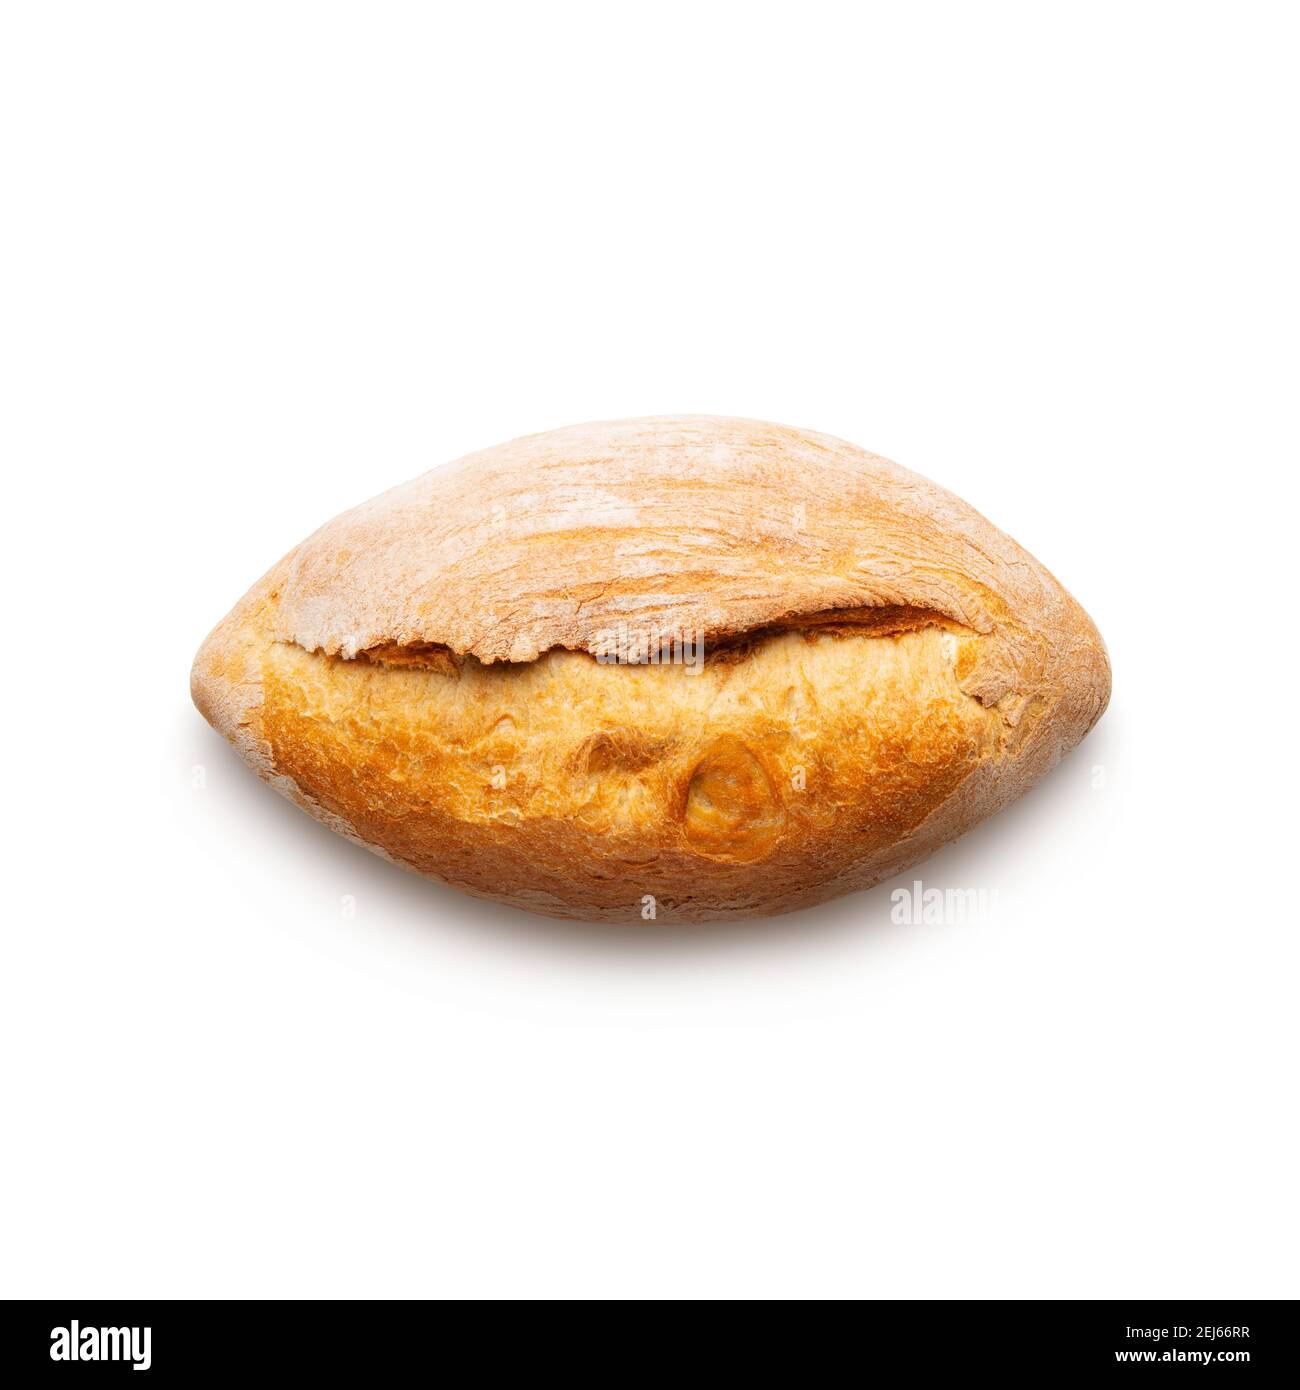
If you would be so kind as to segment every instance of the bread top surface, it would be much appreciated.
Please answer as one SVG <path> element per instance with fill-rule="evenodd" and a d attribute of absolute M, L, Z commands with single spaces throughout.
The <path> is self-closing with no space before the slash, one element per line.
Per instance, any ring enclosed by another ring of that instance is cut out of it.
<path fill-rule="evenodd" d="M 1060 627 L 1068 596 L 1036 560 L 959 498 L 891 462 L 827 435 L 744 419 L 683 416 L 592 423 L 532 436 L 474 454 L 401 485 L 338 517 L 309 538 L 290 556 L 278 589 L 276 637 L 331 656 L 432 645 L 483 660 L 525 662 L 554 647 L 597 652 L 619 632 L 686 632 L 708 643 L 747 631 L 893 605 L 927 612 L 993 636 L 966 688 L 992 704 L 1017 683 L 1016 668 L 1042 656 L 1023 649 L 1035 627 Z"/>

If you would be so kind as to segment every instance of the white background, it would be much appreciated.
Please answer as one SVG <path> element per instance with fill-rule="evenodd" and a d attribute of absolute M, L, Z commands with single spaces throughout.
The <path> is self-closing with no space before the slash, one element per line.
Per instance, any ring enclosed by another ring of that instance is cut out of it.
<path fill-rule="evenodd" d="M 1294 537 L 1298 312 L 1295 11 L 1261 5 L 679 5 L 7 4 L 0 22 L 0 447 L 4 471 L 6 876 L 0 1008 L 0 1293 L 9 1295 L 1298 1296 L 1297 1242 Z M 1038 555 L 1092 612 L 1115 663 L 1111 711 L 1086 743 L 1021 803 L 923 865 L 927 884 L 998 890 L 995 916 L 978 926 L 891 926 L 889 886 L 785 919 L 717 928 L 568 926 L 466 898 L 398 871 L 322 829 L 260 784 L 188 704 L 188 664 L 205 633 L 274 559 L 336 512 L 437 463 L 523 433 L 595 418 L 692 411 L 757 416 L 846 436 L 954 489 Z"/>

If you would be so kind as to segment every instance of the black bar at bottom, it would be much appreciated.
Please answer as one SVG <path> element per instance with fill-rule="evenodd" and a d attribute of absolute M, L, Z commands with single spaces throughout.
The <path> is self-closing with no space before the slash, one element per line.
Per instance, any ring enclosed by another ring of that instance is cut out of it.
<path fill-rule="evenodd" d="M 666 1323 L 662 1312 L 629 1333 L 586 1312 L 572 1318 L 553 1311 L 554 1325 L 541 1332 L 531 1321 L 514 1328 L 515 1311 L 500 1312 L 500 1328 L 490 1333 L 462 1321 L 462 1305 L 418 1302 L 196 1301 L 90 1301 L 72 1300 L 0 1302 L 4 1369 L 20 1373 L 19 1386 L 33 1376 L 88 1379 L 116 1374 L 180 1384 L 200 1375 L 281 1372 L 362 1381 L 460 1369 L 464 1362 L 493 1375 L 516 1369 L 528 1374 L 598 1373 L 604 1380 L 628 1370 L 676 1377 L 716 1370 L 733 1375 L 749 1359 L 766 1374 L 829 1375 L 846 1359 L 864 1375 L 891 1365 L 917 1371 L 1044 1375 L 1111 1368 L 1140 1378 L 1144 1367 L 1179 1365 L 1231 1374 L 1263 1368 L 1295 1374 L 1296 1301 L 914 1301 L 854 1303 L 852 1317 L 830 1342 L 803 1323 L 787 1332 L 768 1314 L 761 1330 L 735 1330 L 730 1314 L 690 1331 L 689 1344 Z"/>

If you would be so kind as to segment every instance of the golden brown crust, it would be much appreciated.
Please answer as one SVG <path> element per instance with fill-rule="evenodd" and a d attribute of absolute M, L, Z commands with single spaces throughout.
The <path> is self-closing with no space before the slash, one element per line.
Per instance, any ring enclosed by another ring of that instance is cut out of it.
<path fill-rule="evenodd" d="M 196 704 L 263 776 L 328 824 L 399 862 L 464 889 L 555 915 L 630 920 L 652 896 L 658 920 L 699 920 L 786 911 L 881 881 L 1016 797 L 1092 727 L 1109 697 L 1109 663 L 1092 622 L 1040 564 L 957 499 L 912 474 L 833 439 L 753 422 L 691 418 L 580 427 L 509 444 L 416 479 L 325 526 L 262 579 L 203 645 L 192 673 Z M 606 664 L 611 635 L 649 632 L 702 639 L 705 660 L 663 665 Z"/>

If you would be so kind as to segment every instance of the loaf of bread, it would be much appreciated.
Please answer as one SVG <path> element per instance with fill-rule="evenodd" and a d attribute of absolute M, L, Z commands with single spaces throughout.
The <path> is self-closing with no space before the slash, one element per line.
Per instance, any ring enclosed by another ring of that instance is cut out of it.
<path fill-rule="evenodd" d="M 1039 562 L 954 495 L 892 463 L 831 437 L 759 422 L 714 417 L 669 417 L 589 424 L 514 441 L 425 474 L 334 519 L 278 562 L 205 640 L 191 671 L 194 703 L 263 778 L 334 830 L 390 859 L 452 886 L 547 915 L 606 920 L 702 921 L 787 912 L 878 883 L 910 866 L 1019 796 L 1087 733 L 1107 706 L 1111 678 L 1105 647 L 1088 615 Z"/>

